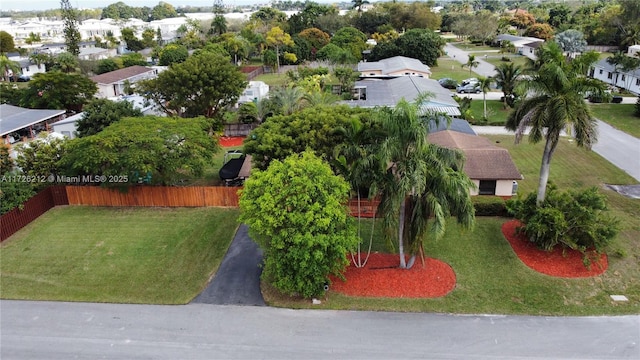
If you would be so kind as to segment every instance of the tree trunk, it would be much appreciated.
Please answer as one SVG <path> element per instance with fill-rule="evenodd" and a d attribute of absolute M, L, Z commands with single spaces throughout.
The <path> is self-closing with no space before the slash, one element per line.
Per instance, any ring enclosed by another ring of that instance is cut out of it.
<path fill-rule="evenodd" d="M 485 121 L 487 118 L 487 110 L 486 97 L 486 93 L 487 92 L 483 91 L 483 109 L 484 111 L 483 116 Z"/>
<path fill-rule="evenodd" d="M 540 169 L 539 182 L 536 203 L 538 207 L 541 206 L 544 201 L 546 194 L 546 189 L 550 171 L 550 163 L 553 151 L 555 146 L 547 133 L 547 138 L 544 150 Z"/>
<path fill-rule="evenodd" d="M 398 247 L 400 259 L 400 263 L 399 267 L 406 270 L 406 263 L 405 259 L 403 242 L 404 224 L 406 204 L 406 199 L 403 198 L 401 202 L 400 209 L 399 217 L 398 236 L 399 247 Z"/>

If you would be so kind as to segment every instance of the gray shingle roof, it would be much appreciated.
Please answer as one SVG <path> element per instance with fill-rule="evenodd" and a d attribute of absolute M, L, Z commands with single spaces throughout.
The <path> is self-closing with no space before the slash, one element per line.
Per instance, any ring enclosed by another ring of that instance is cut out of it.
<path fill-rule="evenodd" d="M 11 133 L 27 127 L 34 124 L 44 121 L 63 114 L 67 111 L 63 110 L 51 110 L 31 109 L 23 108 L 6 104 L 2 104 L 0 107 L 0 136 L 4 136 Z"/>
<path fill-rule="evenodd" d="M 358 65 L 358 71 L 363 72 L 376 70 L 380 70 L 384 76 L 385 75 L 397 71 L 406 69 L 410 69 L 431 74 L 430 67 L 424 64 L 420 61 L 416 59 L 402 56 L 396 56 L 375 62 L 360 62 Z"/>
<path fill-rule="evenodd" d="M 428 134 L 428 142 L 444 147 L 452 149 L 459 149 L 464 152 L 466 159 L 463 170 L 471 179 L 482 180 L 517 180 L 523 178 L 515 165 L 508 151 L 495 145 L 486 138 L 475 135 L 471 135 L 449 130 Z"/>
<path fill-rule="evenodd" d="M 444 88 L 435 80 L 412 76 L 404 76 L 385 80 L 364 80 L 356 81 L 355 86 L 366 87 L 366 100 L 354 100 L 344 102 L 350 106 L 369 107 L 384 106 L 393 107 L 403 98 L 410 102 L 415 101 L 419 94 L 427 92 L 433 95 L 423 106 L 424 109 L 446 113 L 447 115 L 456 116 L 460 115 L 459 104 L 451 97 L 452 93 L 448 90 Z"/>

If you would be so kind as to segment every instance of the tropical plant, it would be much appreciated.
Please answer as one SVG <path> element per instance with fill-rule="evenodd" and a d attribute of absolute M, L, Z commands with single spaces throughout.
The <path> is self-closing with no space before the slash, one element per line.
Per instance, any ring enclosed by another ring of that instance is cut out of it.
<path fill-rule="evenodd" d="M 37 179 L 42 179 L 42 181 L 32 183 L 35 189 L 42 188 L 47 185 L 44 180 L 53 175 L 54 178 L 61 174 L 63 168 L 60 162 L 66 153 L 67 140 L 62 138 L 57 138 L 42 131 L 35 139 L 26 143 L 22 143 L 16 146 L 17 152 L 16 165 L 21 169 L 22 173 Z"/>
<path fill-rule="evenodd" d="M 514 90 L 519 79 L 523 71 L 522 67 L 513 63 L 500 63 L 496 68 L 496 74 L 494 78 L 498 87 L 502 89 L 503 93 L 503 106 L 505 110 L 509 106 L 513 106 L 514 102 Z"/>
<path fill-rule="evenodd" d="M 544 250 L 551 250 L 557 246 L 565 247 L 580 251 L 586 256 L 585 260 L 589 260 L 587 255 L 589 251 L 594 250 L 601 253 L 618 233 L 620 228 L 620 221 L 607 214 L 606 196 L 600 193 L 597 187 L 580 190 L 571 189 L 565 192 L 558 192 L 554 186 L 550 186 L 547 196 L 542 204 L 538 206 L 535 193 L 531 193 L 523 199 L 515 199 L 507 202 L 507 208 L 512 215 L 524 224 L 518 230 L 526 235 L 529 240 Z"/>
<path fill-rule="evenodd" d="M 2 81 L 11 81 L 11 78 L 17 76 L 18 73 L 20 73 L 21 68 L 19 63 L 15 61 L 8 59 L 6 55 L 0 55 L 0 67 L 2 70 Z"/>
<path fill-rule="evenodd" d="M 64 24 L 64 28 L 63 30 L 65 41 L 66 51 L 76 57 L 80 54 L 79 43 L 81 40 L 81 35 L 78 29 L 79 25 L 78 14 L 77 10 L 72 7 L 69 0 L 60 0 L 61 7 L 61 11 Z"/>
<path fill-rule="evenodd" d="M 77 122 L 77 137 L 83 137 L 93 135 L 98 133 L 110 125 L 126 117 L 139 117 L 143 116 L 142 112 L 133 106 L 131 102 L 125 100 L 121 101 L 113 101 L 106 99 L 92 99 L 83 109 L 82 117 Z"/>
<path fill-rule="evenodd" d="M 475 55 L 471 54 L 469 56 L 468 54 L 468 59 L 466 63 L 461 65 L 464 69 L 464 67 L 468 67 L 469 69 L 469 74 L 471 75 L 473 68 L 477 67 L 479 65 L 479 61 L 476 59 Z"/>
<path fill-rule="evenodd" d="M 277 160 L 272 162 L 266 171 L 253 171 L 250 178 L 246 181 L 240 196 L 241 221 L 249 225 L 249 231 L 264 252 L 263 278 L 272 284 L 278 290 L 288 295 L 296 295 L 308 298 L 322 294 L 329 283 L 329 275 L 340 275 L 348 263 L 346 254 L 354 249 L 358 241 L 353 221 L 345 204 L 349 193 L 349 184 L 339 176 L 334 175 L 329 165 L 311 152 L 307 151 L 299 155 L 295 154 L 288 157 L 282 162 Z"/>
<path fill-rule="evenodd" d="M 516 143 L 520 142 L 526 129 L 530 127 L 529 142 L 536 143 L 545 138 L 545 145 L 542 158 L 537 196 L 537 205 L 543 205 L 550 172 L 551 159 L 557 147 L 562 130 L 571 131 L 578 146 L 590 149 L 597 139 L 596 119 L 592 116 L 589 108 L 584 100 L 583 95 L 586 91 L 598 94 L 604 93 L 604 84 L 597 80 L 588 78 L 580 75 L 567 63 L 560 47 L 555 42 L 541 46 L 541 57 L 551 60 L 542 64 L 537 73 L 533 73 L 526 82 L 519 83 L 523 96 L 507 119 L 506 128 L 516 132 Z"/>
<path fill-rule="evenodd" d="M 276 26 L 267 32 L 266 37 L 267 44 L 271 46 L 275 47 L 276 59 L 276 69 L 279 69 L 280 61 L 279 53 L 280 47 L 285 46 L 293 46 L 294 43 L 289 34 L 284 32 L 280 27 Z"/>
<path fill-rule="evenodd" d="M 478 76 L 479 84 L 478 82 L 479 86 L 483 94 L 483 118 L 486 122 L 487 120 L 487 113 L 486 94 L 491 88 L 491 84 L 493 83 L 494 79 L 491 77 L 484 77 L 480 76 L 479 78 Z"/>
<path fill-rule="evenodd" d="M 463 226 L 471 226 L 474 220 L 473 206 L 470 199 L 469 190 L 474 186 L 471 180 L 461 171 L 464 161 L 464 157 L 461 152 L 436 146 L 427 142 L 428 127 L 432 121 L 438 122 L 442 121 L 442 115 L 429 113 L 423 114 L 420 109 L 424 98 L 420 97 L 415 103 L 410 103 L 403 99 L 393 109 L 383 108 L 378 110 L 377 115 L 387 136 L 380 146 L 380 171 L 384 175 L 378 184 L 381 194 L 379 211 L 383 219 L 383 226 L 388 239 L 392 239 L 395 230 L 400 260 L 400 268 L 411 268 L 414 262 L 416 254 L 423 256 L 423 243 L 429 229 L 436 239 L 444 235 L 447 217 L 452 213 Z M 412 255 L 408 263 L 405 258 L 405 243 L 409 246 L 409 250 Z M 429 218 L 433 218 L 433 224 L 428 227 Z"/>

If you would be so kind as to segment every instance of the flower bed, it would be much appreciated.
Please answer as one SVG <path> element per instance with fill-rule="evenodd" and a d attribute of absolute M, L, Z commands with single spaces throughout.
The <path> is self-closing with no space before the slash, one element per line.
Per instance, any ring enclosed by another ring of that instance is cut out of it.
<path fill-rule="evenodd" d="M 245 137 L 233 137 L 221 136 L 219 140 L 220 145 L 224 148 L 225 147 L 232 147 L 239 146 L 243 145 L 243 140 L 244 142 Z"/>
<path fill-rule="evenodd" d="M 455 273 L 449 265 L 439 260 L 431 258 L 425 258 L 425 266 L 423 267 L 419 256 L 412 268 L 408 270 L 398 268 L 399 256 L 394 254 L 373 253 L 364 268 L 357 268 L 351 264 L 345 272 L 346 282 L 336 278 L 331 278 L 332 284 L 330 290 L 350 296 L 367 297 L 412 298 L 433 298 L 445 296 L 455 288 L 456 282 Z"/>
<path fill-rule="evenodd" d="M 562 249 L 558 247 L 551 251 L 545 251 L 539 249 L 523 235 L 516 232 L 516 228 L 521 224 L 518 220 L 512 220 L 503 224 L 502 229 L 503 234 L 521 261 L 530 268 L 538 272 L 548 275 L 557 277 L 574 278 L 592 277 L 604 273 L 608 266 L 608 262 L 606 254 L 591 253 L 594 260 L 590 266 L 586 267 L 583 262 L 583 255 L 579 251 L 570 249 Z"/>

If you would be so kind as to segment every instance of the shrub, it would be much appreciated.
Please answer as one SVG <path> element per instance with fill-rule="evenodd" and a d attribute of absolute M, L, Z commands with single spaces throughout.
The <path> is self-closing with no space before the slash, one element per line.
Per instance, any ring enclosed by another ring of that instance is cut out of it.
<path fill-rule="evenodd" d="M 503 56 L 502 58 L 501 56 L 501 61 L 506 62 L 511 62 L 511 59 L 509 57 Z"/>
<path fill-rule="evenodd" d="M 349 184 L 341 177 L 334 175 L 329 165 L 308 150 L 300 155 L 295 154 L 288 157 L 282 162 L 274 160 L 265 171 L 253 171 L 241 193 L 240 202 L 241 213 L 240 220 L 248 224 L 252 236 L 264 251 L 264 265 L 263 278 L 284 294 L 293 295 L 300 295 L 307 298 L 321 294 L 330 274 L 340 276 L 348 262 L 347 253 L 355 248 L 359 240 L 356 231 L 354 219 L 350 217 L 346 204 L 350 189 Z"/>
<path fill-rule="evenodd" d="M 550 186 L 544 202 L 540 207 L 536 206 L 536 193 L 531 193 L 524 199 L 518 199 L 507 201 L 507 207 L 510 213 L 524 224 L 519 230 L 540 248 L 547 250 L 560 246 L 578 250 L 585 254 L 590 250 L 595 250 L 600 254 L 617 234 L 619 230 L 619 220 L 606 214 L 607 208 L 605 196 L 599 193 L 597 186 L 583 190 L 569 190 L 565 192 L 558 192 L 554 186 Z"/>
<path fill-rule="evenodd" d="M 509 216 L 509 212 L 507 211 L 506 204 L 505 200 L 499 197 L 495 196 L 474 196 L 471 198 L 475 209 L 475 216 Z"/>

